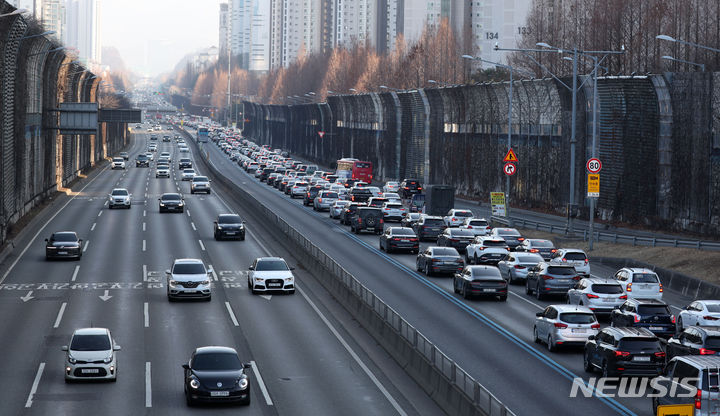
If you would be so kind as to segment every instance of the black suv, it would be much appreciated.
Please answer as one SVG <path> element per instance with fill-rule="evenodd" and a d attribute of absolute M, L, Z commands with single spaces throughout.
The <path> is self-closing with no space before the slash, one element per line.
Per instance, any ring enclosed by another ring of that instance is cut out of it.
<path fill-rule="evenodd" d="M 610 318 L 612 326 L 619 327 L 641 327 L 646 328 L 658 336 L 669 337 L 675 334 L 675 317 L 671 313 L 667 304 L 659 300 L 647 299 L 629 299 L 618 308 L 612 311 Z"/>
<path fill-rule="evenodd" d="M 384 226 L 383 213 L 380 208 L 364 207 L 360 207 L 355 214 L 351 217 L 350 222 L 351 231 L 357 234 L 364 230 L 371 231 L 379 235 L 383 233 Z"/>
<path fill-rule="evenodd" d="M 399 195 L 404 199 L 409 199 L 412 195 L 422 193 L 422 186 L 420 181 L 416 179 L 404 179 L 401 183 L 399 189 Z"/>
<path fill-rule="evenodd" d="M 676 356 L 695 355 L 720 355 L 720 327 L 713 327 L 691 326 L 684 329 L 684 331 L 668 340 L 666 346 L 666 351 L 668 360 Z"/>
<path fill-rule="evenodd" d="M 584 348 L 584 370 L 592 373 L 596 368 L 602 371 L 603 377 L 618 376 L 645 376 L 652 377 L 662 374 L 665 363 L 665 353 L 662 349 L 659 339 L 646 328 L 628 328 L 606 327 L 596 335 L 589 336 Z"/>
<path fill-rule="evenodd" d="M 303 200 L 303 204 L 304 206 L 308 206 L 313 205 L 313 202 L 315 198 L 320 191 L 324 189 L 322 186 L 320 186 L 314 185 L 316 186 L 312 186 L 308 187 L 308 190 L 305 194 Z"/>
<path fill-rule="evenodd" d="M 354 202 L 362 203 L 367 202 L 369 198 L 373 197 L 372 192 L 368 188 L 360 187 L 353 187 L 350 192 L 350 200 Z"/>
<path fill-rule="evenodd" d="M 214 236 L 215 240 L 219 240 L 222 238 L 238 238 L 241 240 L 245 240 L 245 222 L 236 214 L 220 214 L 214 222 Z"/>
<path fill-rule="evenodd" d="M 141 154 L 137 156 L 136 161 L 136 167 L 145 166 L 145 167 L 149 167 L 150 165 L 150 161 L 149 157 L 145 154 Z"/>
<path fill-rule="evenodd" d="M 192 168 L 192 162 L 190 158 L 181 158 L 180 160 L 179 158 L 178 167 L 180 169 L 188 169 Z"/>
<path fill-rule="evenodd" d="M 442 218 L 443 217 L 428 216 L 422 215 L 419 221 L 418 221 L 411 226 L 421 240 L 421 241 L 426 239 L 435 240 L 445 231 L 446 225 Z"/>

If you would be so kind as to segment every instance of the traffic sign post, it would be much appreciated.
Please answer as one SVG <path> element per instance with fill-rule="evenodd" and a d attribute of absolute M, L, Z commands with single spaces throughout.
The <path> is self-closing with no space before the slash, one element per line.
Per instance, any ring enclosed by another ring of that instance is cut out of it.
<path fill-rule="evenodd" d="M 511 176 L 515 174 L 517 170 L 516 165 L 513 163 L 509 162 L 504 164 L 503 170 L 506 175 Z"/>
<path fill-rule="evenodd" d="M 514 163 L 519 161 L 517 157 L 512 148 L 510 148 L 507 153 L 505 157 L 503 158 L 503 162 L 510 162 Z"/>
<path fill-rule="evenodd" d="M 602 168 L 602 164 L 600 160 L 596 158 L 592 158 L 587 161 L 586 165 L 586 169 L 587 169 L 589 173 L 596 174 L 600 172 Z"/>
<path fill-rule="evenodd" d="M 593 174 L 591 173 L 587 175 L 587 194 L 588 198 L 598 198 L 600 193 L 600 174 Z"/>

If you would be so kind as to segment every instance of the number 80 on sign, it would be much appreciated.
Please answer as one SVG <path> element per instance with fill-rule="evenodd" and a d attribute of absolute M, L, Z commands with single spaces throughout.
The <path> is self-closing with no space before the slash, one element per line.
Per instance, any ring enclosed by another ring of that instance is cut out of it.
<path fill-rule="evenodd" d="M 587 169 L 589 173 L 598 173 L 602 170 L 602 165 L 600 160 L 596 158 L 592 158 L 587 161 L 586 166 Z"/>

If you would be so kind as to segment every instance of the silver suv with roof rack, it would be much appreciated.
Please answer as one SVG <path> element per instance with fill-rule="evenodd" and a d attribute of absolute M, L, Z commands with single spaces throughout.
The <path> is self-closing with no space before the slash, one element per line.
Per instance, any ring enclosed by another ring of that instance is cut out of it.
<path fill-rule="evenodd" d="M 680 356 L 672 358 L 666 366 L 666 374 L 653 380 L 655 386 L 661 386 L 665 388 L 665 394 L 658 390 L 654 392 L 658 397 L 652 397 L 653 410 L 656 414 L 658 406 L 677 405 L 692 405 L 694 409 L 693 416 L 707 416 L 720 414 L 720 357 L 716 356 Z M 668 392 L 675 392 L 669 395 Z"/>
<path fill-rule="evenodd" d="M 574 288 L 567 291 L 568 303 L 587 306 L 596 314 L 610 314 L 614 309 L 618 308 L 628 299 L 622 286 L 617 282 L 611 279 L 595 278 L 585 278 L 578 281 Z"/>

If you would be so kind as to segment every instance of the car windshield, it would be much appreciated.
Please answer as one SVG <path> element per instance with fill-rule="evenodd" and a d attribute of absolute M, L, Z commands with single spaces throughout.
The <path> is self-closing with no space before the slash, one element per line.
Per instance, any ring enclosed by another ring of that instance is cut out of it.
<path fill-rule="evenodd" d="M 235 224 L 240 223 L 242 222 L 241 218 L 237 215 L 220 215 L 218 218 L 218 223 L 223 224 Z"/>
<path fill-rule="evenodd" d="M 93 335 L 74 335 L 69 349 L 75 351 L 105 351 L 111 349 L 109 336 L 102 334 L 97 334 Z"/>
<path fill-rule="evenodd" d="M 328 198 L 338 198 L 338 196 L 337 192 L 325 192 L 323 195 L 323 197 Z"/>
<path fill-rule="evenodd" d="M 531 240 L 531 243 L 533 247 L 542 248 L 550 248 L 554 247 L 552 242 L 548 240 Z"/>
<path fill-rule="evenodd" d="M 650 338 L 625 338 L 620 340 L 618 347 L 618 349 L 631 352 L 636 351 L 662 351 L 658 340 Z"/>
<path fill-rule="evenodd" d="M 713 336 L 711 337 L 707 337 L 705 341 L 705 348 L 716 350 L 720 349 L 720 337 L 717 337 Z"/>
<path fill-rule="evenodd" d="M 174 265 L 172 272 L 174 274 L 203 274 L 207 272 L 203 264 L 199 263 L 178 263 Z"/>
<path fill-rule="evenodd" d="M 243 366 L 237 355 L 233 353 L 205 353 L 203 354 L 196 354 L 193 359 L 191 366 L 193 370 L 202 371 L 237 371 L 243 368 Z"/>
<path fill-rule="evenodd" d="M 424 224 L 426 226 L 440 226 L 444 225 L 444 223 L 442 219 L 425 219 Z"/>
<path fill-rule="evenodd" d="M 518 256 L 516 260 L 520 263 L 536 263 L 536 264 L 544 260 L 541 256 Z"/>
<path fill-rule="evenodd" d="M 451 229 L 449 234 L 453 237 L 471 237 L 469 238 L 475 237 L 473 233 L 467 230 L 463 229 Z"/>
<path fill-rule="evenodd" d="M 472 212 L 466 211 L 456 211 L 454 214 L 455 217 L 471 217 L 473 216 Z"/>
<path fill-rule="evenodd" d="M 452 248 L 434 248 L 432 252 L 433 256 L 459 256 L 459 255 L 456 249 Z"/>
<path fill-rule="evenodd" d="M 583 253 L 574 252 L 570 252 L 565 254 L 565 258 L 566 260 L 577 261 L 583 261 L 587 258 L 585 254 Z"/>
<path fill-rule="evenodd" d="M 485 240 L 483 243 L 484 246 L 489 247 L 505 247 L 506 245 L 507 244 L 503 241 L 491 240 Z"/>
<path fill-rule="evenodd" d="M 400 229 L 393 229 L 392 231 L 392 235 L 397 236 L 410 236 L 415 237 L 415 235 L 413 231 L 409 229 L 404 229 L 398 228 Z"/>
<path fill-rule="evenodd" d="M 670 311 L 667 305 L 638 305 L 638 313 L 642 315 L 651 315 L 655 316 L 664 315 L 670 315 Z"/>
<path fill-rule="evenodd" d="M 163 201 L 178 201 L 181 199 L 180 195 L 175 194 L 172 194 L 168 195 L 163 195 L 162 198 Z"/>
<path fill-rule="evenodd" d="M 547 268 L 547 273 L 562 276 L 573 276 L 577 274 L 574 267 L 567 267 L 551 266 Z"/>
<path fill-rule="evenodd" d="M 706 309 L 707 307 L 708 312 L 717 313 L 719 313 L 720 311 L 720 304 L 706 304 Z"/>
<path fill-rule="evenodd" d="M 123 162 L 124 160 L 123 158 L 119 157 L 115 158 L 113 158 L 113 161 L 116 162 Z"/>
<path fill-rule="evenodd" d="M 469 223 L 469 225 L 474 226 L 486 226 L 488 225 L 487 221 L 481 220 L 471 220 Z"/>
<path fill-rule="evenodd" d="M 257 271 L 284 271 L 289 269 L 285 261 L 281 260 L 262 260 L 257 262 L 255 269 Z"/>
<path fill-rule="evenodd" d="M 386 207 L 392 209 L 399 209 L 403 208 L 403 205 L 401 204 L 386 204 Z"/>
<path fill-rule="evenodd" d="M 633 276 L 633 283 L 658 283 L 658 276 L 653 273 L 634 273 Z"/>
<path fill-rule="evenodd" d="M 597 293 L 606 294 L 620 294 L 624 292 L 623 287 L 618 284 L 593 284 L 591 288 L 593 292 Z"/>
<path fill-rule="evenodd" d="M 196 176 L 193 178 L 193 182 L 208 182 L 208 178 L 203 176 Z"/>
<path fill-rule="evenodd" d="M 511 229 L 499 229 L 498 231 L 498 235 L 505 237 L 506 236 L 516 236 L 516 237 L 521 235 L 517 230 Z"/>
<path fill-rule="evenodd" d="M 578 324 L 589 324 L 595 322 L 595 316 L 591 313 L 583 313 L 573 312 L 571 313 L 561 313 L 559 317 L 560 320 L 567 323 Z"/>
<path fill-rule="evenodd" d="M 113 196 L 126 196 L 128 195 L 128 191 L 126 190 L 113 190 L 112 193 Z"/>
<path fill-rule="evenodd" d="M 72 241 L 77 241 L 77 236 L 73 233 L 57 233 L 53 235 L 52 239 L 55 241 L 65 241 L 63 242 Z"/>

